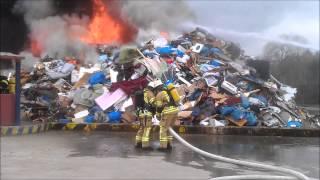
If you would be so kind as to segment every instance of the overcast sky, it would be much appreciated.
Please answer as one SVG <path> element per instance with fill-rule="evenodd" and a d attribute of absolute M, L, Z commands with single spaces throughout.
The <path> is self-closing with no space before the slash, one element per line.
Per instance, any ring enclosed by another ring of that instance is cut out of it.
<path fill-rule="evenodd" d="M 246 1 L 240 0 L 220 1 L 216 0 L 198 1 L 187 1 L 197 17 L 197 24 L 203 25 L 212 29 L 214 33 L 224 37 L 225 39 L 239 42 L 248 54 L 256 55 L 260 54 L 262 48 L 265 43 L 270 40 L 277 40 L 280 34 L 296 34 L 304 36 L 309 42 L 309 43 L 303 46 L 319 50 L 319 1 L 301 1 L 293 0 L 277 1 L 273 0 L 269 1 L 250 0 Z"/>

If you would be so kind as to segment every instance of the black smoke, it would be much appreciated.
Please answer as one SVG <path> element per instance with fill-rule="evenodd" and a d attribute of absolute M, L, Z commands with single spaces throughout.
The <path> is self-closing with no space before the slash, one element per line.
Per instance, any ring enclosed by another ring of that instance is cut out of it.
<path fill-rule="evenodd" d="M 28 42 L 28 37 L 29 31 L 25 22 L 24 17 L 22 14 L 12 12 L 17 0 L 0 0 L 0 18 L 1 22 L 0 31 L 0 52 L 7 52 L 18 53 L 22 51 L 26 46 Z M 56 0 L 52 2 L 55 10 L 54 15 L 61 15 L 65 14 L 69 15 L 72 14 L 76 14 L 81 17 L 81 16 L 85 15 L 90 17 L 92 13 L 92 2 L 89 0 Z M 36 1 L 43 1 L 41 0 L 33 0 Z"/>

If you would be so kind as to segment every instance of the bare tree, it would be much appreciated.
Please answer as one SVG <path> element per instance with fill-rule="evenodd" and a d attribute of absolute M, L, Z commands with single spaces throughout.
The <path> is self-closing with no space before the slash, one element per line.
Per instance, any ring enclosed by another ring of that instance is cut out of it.
<path fill-rule="evenodd" d="M 298 93 L 296 99 L 298 103 L 303 104 L 319 104 L 319 51 L 313 52 L 308 49 L 296 46 L 292 44 L 284 43 L 271 42 L 266 44 L 264 48 L 263 57 L 272 61 L 271 70 L 273 74 L 283 82 L 287 84 L 298 88 Z M 307 43 L 304 37 L 299 36 L 295 35 L 292 36 L 288 35 L 281 36 L 286 40 L 290 40 L 301 43 Z"/>

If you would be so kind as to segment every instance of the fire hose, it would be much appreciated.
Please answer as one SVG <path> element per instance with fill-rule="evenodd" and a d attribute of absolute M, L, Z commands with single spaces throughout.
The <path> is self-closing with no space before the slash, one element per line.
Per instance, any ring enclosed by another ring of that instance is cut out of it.
<path fill-rule="evenodd" d="M 258 175 L 242 175 L 230 176 L 218 177 L 210 179 L 211 180 L 225 180 L 254 179 L 276 179 L 280 180 L 284 179 L 289 180 L 294 179 L 309 180 L 309 177 L 299 172 L 289 169 L 275 166 L 258 163 L 251 162 L 240 160 L 225 157 L 209 153 L 198 148 L 192 145 L 186 141 L 181 137 L 170 127 L 169 130 L 170 134 L 174 137 L 181 143 L 197 153 L 206 157 L 221 161 L 238 165 L 250 167 L 257 168 L 274 171 L 278 171 L 278 172 L 290 174 L 292 176 L 288 176 Z"/>

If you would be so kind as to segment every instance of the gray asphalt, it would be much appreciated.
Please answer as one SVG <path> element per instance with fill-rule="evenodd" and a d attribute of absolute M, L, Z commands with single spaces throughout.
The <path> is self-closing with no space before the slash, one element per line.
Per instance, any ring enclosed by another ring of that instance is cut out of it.
<path fill-rule="evenodd" d="M 174 149 L 170 152 L 162 152 L 157 150 L 159 144 L 156 140 L 152 145 L 154 149 L 149 151 L 145 151 L 133 148 L 134 133 L 106 132 L 96 132 L 89 134 L 78 132 L 51 131 L 46 133 L 16 137 L 1 137 L 1 179 L 28 179 L 32 180 L 61 179 L 95 179 L 93 180 L 112 179 L 207 179 L 221 176 L 241 174 L 273 174 L 280 175 L 273 172 L 267 172 L 211 160 L 192 152 L 187 148 L 177 142 L 174 143 Z M 276 165 L 296 170 L 316 179 L 319 179 L 319 138 L 268 137 L 234 136 L 182 135 L 186 140 L 200 148 L 209 152 L 234 158 L 256 162 L 261 162 L 272 165 Z"/>

